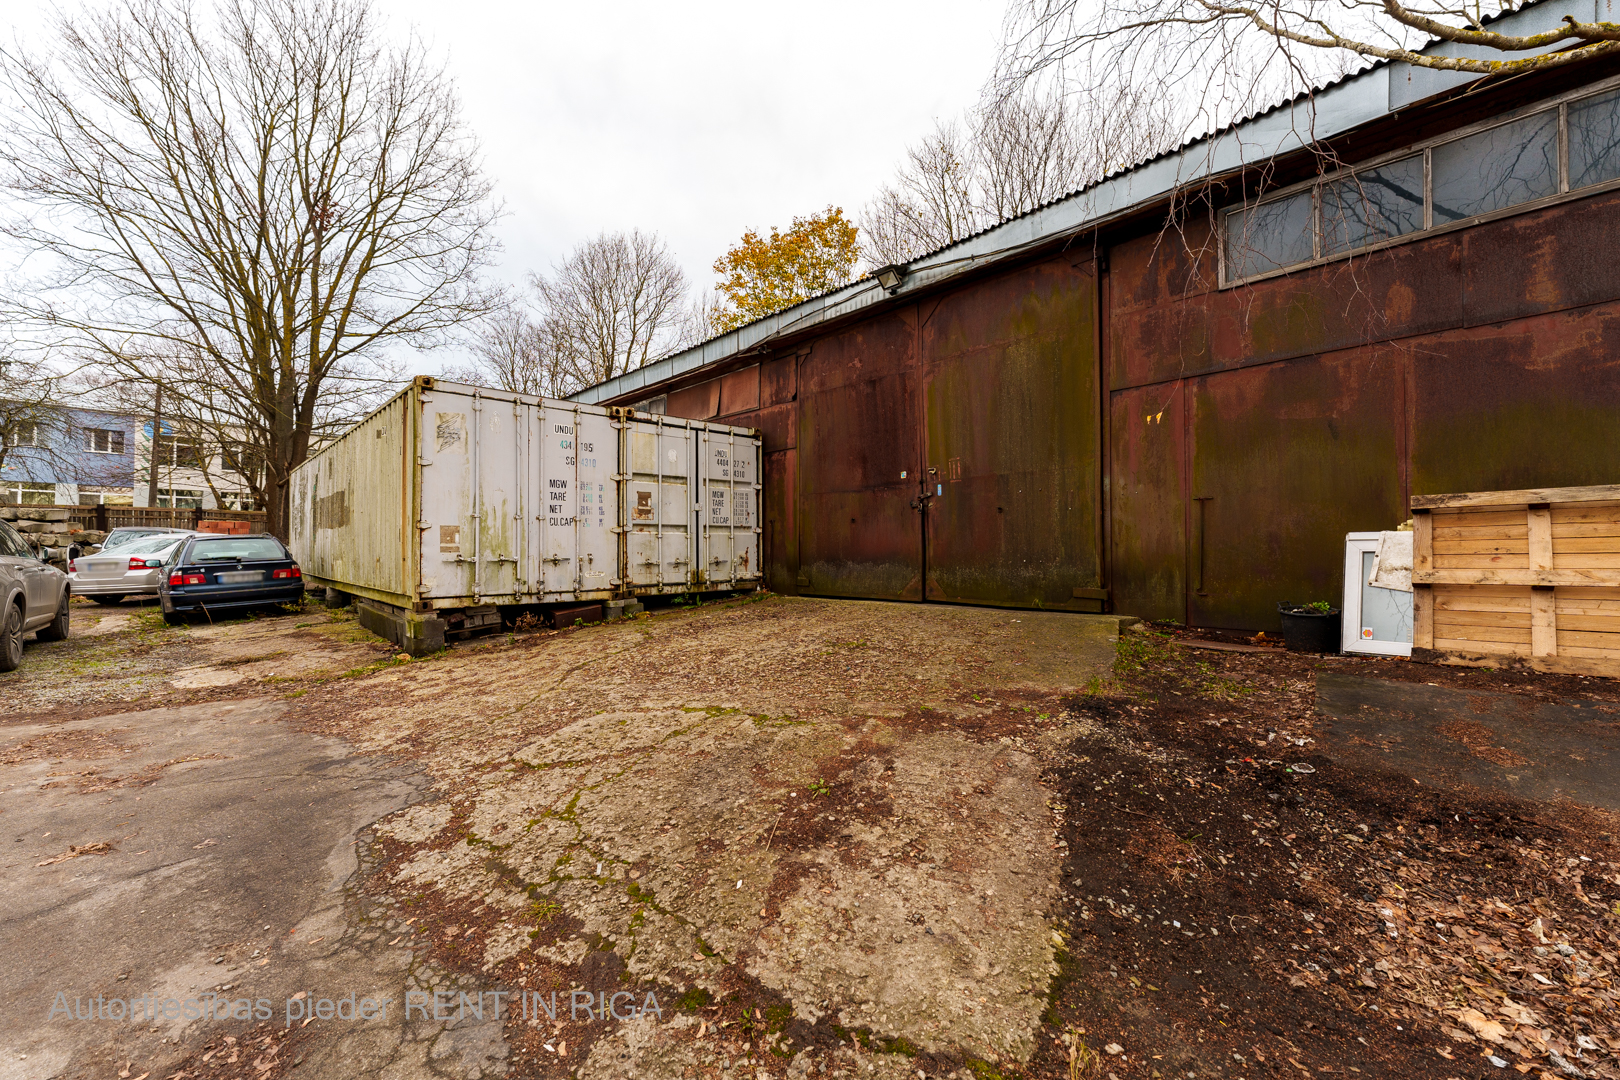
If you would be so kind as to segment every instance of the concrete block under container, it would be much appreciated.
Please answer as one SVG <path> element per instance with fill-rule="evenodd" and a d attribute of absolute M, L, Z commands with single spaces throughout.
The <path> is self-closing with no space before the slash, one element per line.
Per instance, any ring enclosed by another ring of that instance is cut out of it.
<path fill-rule="evenodd" d="M 395 606 L 368 599 L 361 599 L 355 604 L 358 621 L 367 629 L 392 642 L 409 655 L 419 657 L 442 650 L 445 646 L 446 622 L 431 613 L 409 612 Z"/>

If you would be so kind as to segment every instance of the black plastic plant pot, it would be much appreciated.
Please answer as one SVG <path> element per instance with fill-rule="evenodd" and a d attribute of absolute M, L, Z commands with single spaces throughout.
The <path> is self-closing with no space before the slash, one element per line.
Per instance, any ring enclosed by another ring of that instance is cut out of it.
<path fill-rule="evenodd" d="M 1333 607 L 1324 612 L 1315 611 L 1303 604 L 1278 603 L 1282 635 L 1288 651 L 1307 653 L 1339 653 L 1341 639 L 1341 611 Z"/>

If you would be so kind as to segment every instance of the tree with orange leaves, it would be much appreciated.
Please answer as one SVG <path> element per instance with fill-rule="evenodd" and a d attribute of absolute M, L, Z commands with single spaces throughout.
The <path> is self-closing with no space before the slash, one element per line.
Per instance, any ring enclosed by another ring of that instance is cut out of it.
<path fill-rule="evenodd" d="M 709 316 L 713 330 L 721 334 L 851 281 L 859 255 L 856 226 L 846 219 L 841 208 L 829 206 L 825 212 L 796 219 L 785 233 L 772 226 L 768 239 L 751 229 L 712 266 L 720 278 L 715 288 L 720 298 Z"/>

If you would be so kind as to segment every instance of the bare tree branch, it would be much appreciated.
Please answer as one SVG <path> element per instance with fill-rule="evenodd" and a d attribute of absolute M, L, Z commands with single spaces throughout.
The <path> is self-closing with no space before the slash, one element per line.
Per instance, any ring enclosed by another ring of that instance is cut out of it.
<path fill-rule="evenodd" d="M 968 115 L 965 129 L 954 123 L 939 123 L 931 134 L 909 149 L 893 183 L 882 188 L 860 217 L 865 257 L 874 265 L 905 262 L 1049 202 L 1161 151 L 1171 139 L 1173 127 L 1168 113 L 1153 95 L 1117 87 L 1104 94 L 1065 94 L 1057 90 L 1031 87 L 1013 95 L 988 94 Z"/>
<path fill-rule="evenodd" d="M 1499 75 L 1576 63 L 1620 49 L 1620 25 L 1546 13 L 1540 33 L 1510 33 L 1491 29 L 1490 17 L 1510 14 L 1531 5 L 1504 0 L 1487 7 L 1469 0 L 1440 0 L 1408 5 L 1400 0 L 1264 0 L 1260 3 L 1211 0 L 1017 0 L 1010 8 L 998 79 L 999 94 L 1016 94 L 1032 81 L 1048 80 L 1094 88 L 1125 79 L 1185 98 L 1191 108 L 1179 119 L 1188 130 L 1214 130 L 1247 113 L 1377 61 L 1395 61 L 1433 70 Z M 1427 49 L 1438 41 L 1465 48 Z"/>
<path fill-rule="evenodd" d="M 581 386 L 592 385 L 656 360 L 678 344 L 685 315 L 686 277 L 658 235 L 634 230 L 628 233 L 602 234 L 578 248 L 546 275 L 534 274 L 530 280 L 540 307 L 539 326 L 545 348 L 553 351 L 557 363 Z"/>
<path fill-rule="evenodd" d="M 0 305 L 36 331 L 100 354 L 119 379 L 163 384 L 166 395 L 222 429 L 245 429 L 264 457 L 271 530 L 285 532 L 288 475 L 306 456 L 323 416 L 367 401 L 391 373 L 378 360 L 392 343 L 427 346 L 490 306 L 476 276 L 491 255 L 494 209 L 451 83 L 416 42 L 386 46 L 366 0 L 225 0 L 205 14 L 189 0 L 126 0 L 113 9 L 57 19 L 52 47 L 42 52 L 0 51 L 0 73 L 13 103 L 0 136 L 0 179 L 24 211 L 6 224 L 4 233 L 32 254 L 33 277 L 4 284 Z"/>
<path fill-rule="evenodd" d="M 516 298 L 508 297 L 504 305 L 477 327 L 472 340 L 472 355 L 468 363 L 445 370 L 446 378 L 481 385 L 492 385 L 518 393 L 551 398 L 565 397 L 583 387 L 568 359 L 558 353 L 555 339 L 524 304 Z"/>

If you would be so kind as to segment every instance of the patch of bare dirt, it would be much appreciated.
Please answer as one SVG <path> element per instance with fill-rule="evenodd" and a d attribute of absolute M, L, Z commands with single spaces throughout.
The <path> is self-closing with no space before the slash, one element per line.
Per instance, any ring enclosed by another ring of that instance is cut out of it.
<path fill-rule="evenodd" d="M 1422 665 L 1276 654 L 1191 653 L 1150 635 L 1126 636 L 1115 693 L 1081 702 L 1107 733 L 1072 741 L 1049 774 L 1063 789 L 1064 884 L 1070 942 L 1029 1076 L 1119 1076 L 1547 1077 L 1620 1076 L 1620 1018 L 1614 978 L 1620 946 L 1620 875 L 1613 814 L 1571 805 L 1548 805 L 1472 789 L 1437 789 L 1396 771 L 1344 767 L 1320 751 L 1310 702 L 1315 670 L 1348 670 L 1561 700 L 1564 693 L 1518 673 L 1455 673 Z M 1494 743 L 1465 723 L 1449 734 L 1474 753 L 1490 753 Z M 1587 697 L 1615 700 L 1599 680 L 1552 680 Z"/>

